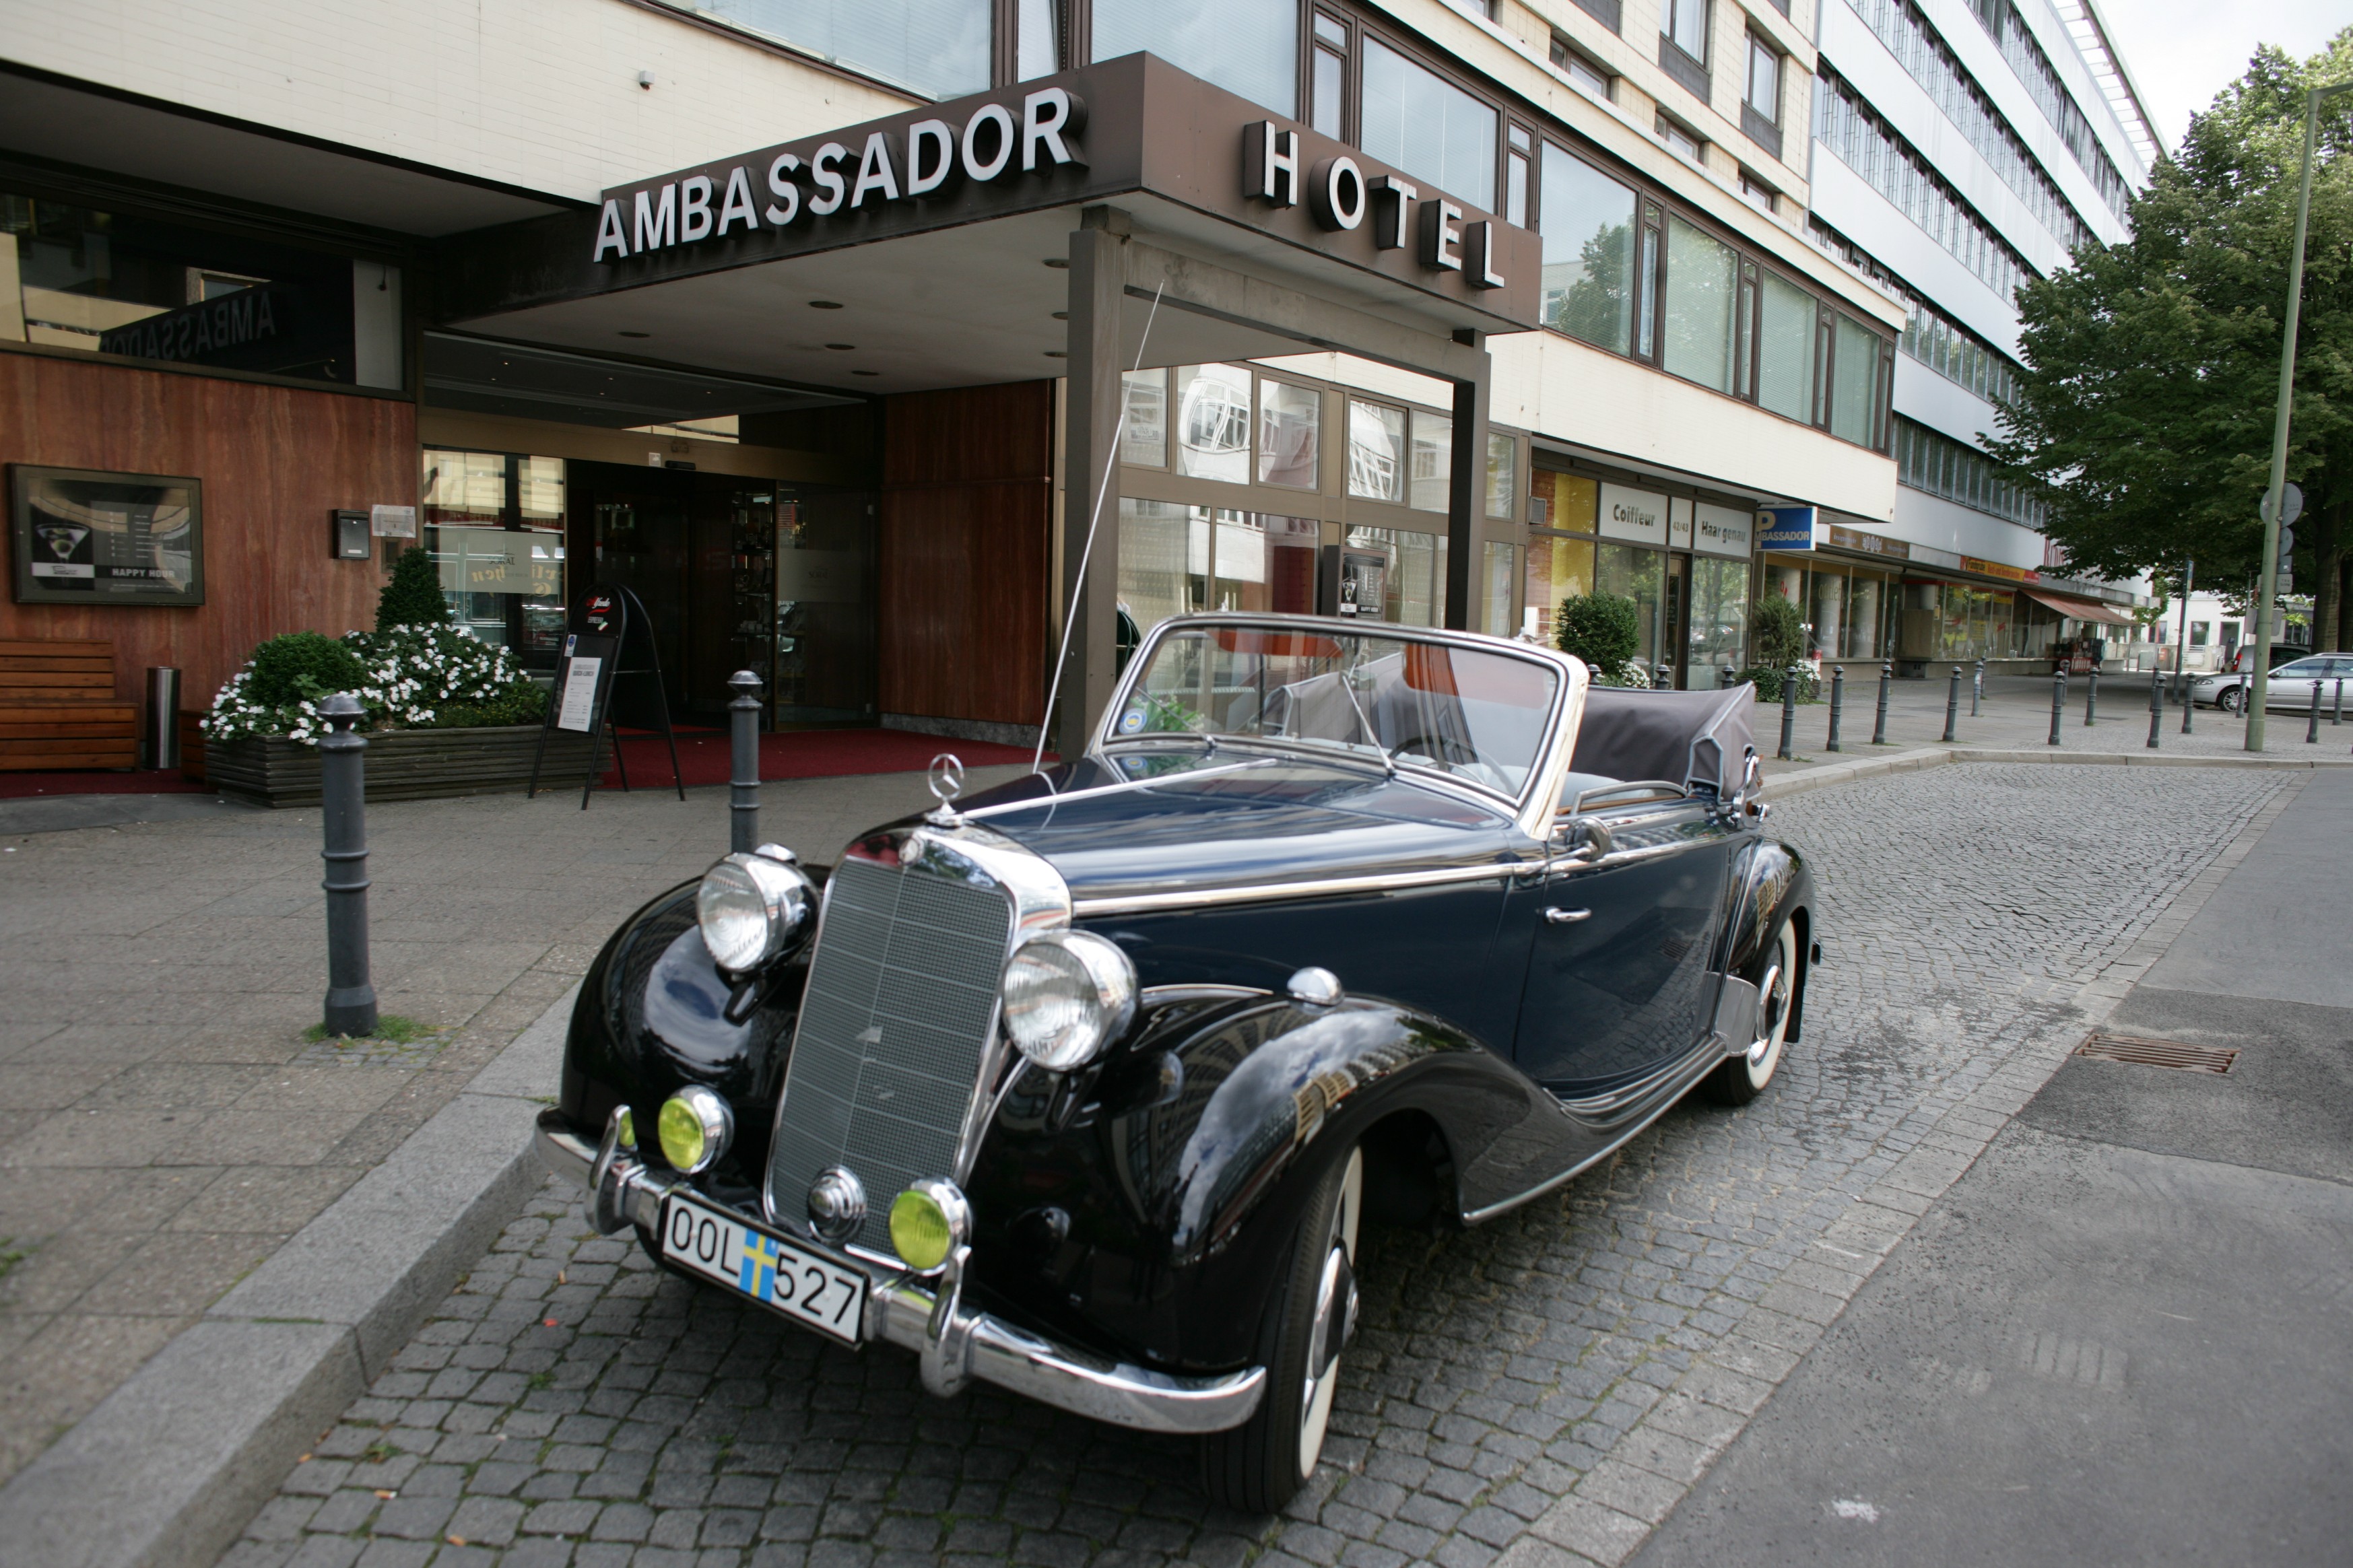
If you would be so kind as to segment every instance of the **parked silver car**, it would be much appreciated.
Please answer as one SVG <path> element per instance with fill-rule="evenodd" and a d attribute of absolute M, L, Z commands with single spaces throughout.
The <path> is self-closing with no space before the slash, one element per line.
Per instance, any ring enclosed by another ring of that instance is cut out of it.
<path fill-rule="evenodd" d="M 2353 654 L 2322 654 L 2298 658 L 2274 669 L 2269 678 L 2266 708 L 2304 711 L 2311 706 L 2314 680 L 2322 681 L 2321 702 L 2325 708 L 2334 708 L 2337 683 L 2341 679 L 2353 689 Z M 2252 672 L 2221 672 L 2196 677 L 2191 687 L 2192 700 L 2196 704 L 2216 706 L 2232 714 L 2242 710 L 2248 700 Z"/>

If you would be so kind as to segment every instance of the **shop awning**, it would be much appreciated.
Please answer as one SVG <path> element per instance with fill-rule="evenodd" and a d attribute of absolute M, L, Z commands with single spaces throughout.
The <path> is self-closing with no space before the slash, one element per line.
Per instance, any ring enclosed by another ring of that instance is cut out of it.
<path fill-rule="evenodd" d="M 2123 626 L 2134 624 L 2130 616 L 2101 602 L 2078 598 L 2030 587 L 2021 590 L 2030 597 L 2064 616 Z"/>

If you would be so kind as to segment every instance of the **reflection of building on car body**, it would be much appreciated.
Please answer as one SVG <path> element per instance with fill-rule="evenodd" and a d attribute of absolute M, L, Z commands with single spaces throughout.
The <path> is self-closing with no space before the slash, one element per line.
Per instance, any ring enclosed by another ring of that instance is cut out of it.
<path fill-rule="evenodd" d="M 561 1101 L 540 1119 L 542 1154 L 586 1187 L 600 1230 L 632 1228 L 662 1264 L 853 1344 L 887 1340 L 914 1352 L 934 1394 L 979 1378 L 1093 1418 L 1202 1439 L 1205 1489 L 1234 1507 L 1278 1509 L 1315 1468 L 1356 1313 L 1359 1221 L 1446 1226 L 1481 1222 L 1560 1185 L 1695 1089 L 1736 1105 L 1763 1092 L 1799 1027 L 1814 942 L 1812 883 L 1797 852 L 1766 837 L 1747 719 L 1752 691 L 1647 692 L 1590 688 L 1584 665 L 1555 650 L 1473 635 L 1294 616 L 1189 616 L 1148 631 L 1083 756 L 962 802 L 943 766 L 940 809 L 863 835 L 830 867 L 804 866 L 778 846 L 733 856 L 633 914 L 596 961 L 574 1019 Z"/>

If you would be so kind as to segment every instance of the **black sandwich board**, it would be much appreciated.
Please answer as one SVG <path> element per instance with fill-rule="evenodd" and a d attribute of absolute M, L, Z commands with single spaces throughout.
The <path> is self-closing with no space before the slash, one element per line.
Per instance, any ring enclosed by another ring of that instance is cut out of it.
<path fill-rule="evenodd" d="M 649 617 L 640 599 L 628 586 L 598 584 L 575 608 L 534 760 L 527 798 L 534 797 L 549 734 L 557 730 L 591 734 L 592 743 L 581 808 L 585 811 L 601 773 L 602 750 L 609 734 L 623 791 L 631 789 L 617 726 L 624 719 L 635 728 L 658 729 L 668 741 L 677 794 L 684 801 L 682 777 Z"/>

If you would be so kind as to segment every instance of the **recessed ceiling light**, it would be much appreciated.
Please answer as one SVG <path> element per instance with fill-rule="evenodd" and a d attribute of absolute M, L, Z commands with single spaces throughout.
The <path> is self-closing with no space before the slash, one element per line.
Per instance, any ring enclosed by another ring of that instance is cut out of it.
<path fill-rule="evenodd" d="M 869 377 L 879 376 L 880 373 L 874 370 L 860 369 L 850 372 L 854 375 Z"/>
<path fill-rule="evenodd" d="M 1069 354 L 1064 351 L 1043 351 L 1046 357 L 1067 358 Z"/>
<path fill-rule="evenodd" d="M 617 334 L 623 338 L 636 339 L 648 339 L 651 334 L 645 331 L 623 330 Z"/>
<path fill-rule="evenodd" d="M 823 310 L 839 310 L 844 308 L 840 302 L 822 300 L 814 300 L 807 302 L 810 308 Z"/>
<path fill-rule="evenodd" d="M 824 345 L 827 349 L 839 352 L 850 352 L 855 350 L 856 345 L 843 342 L 830 342 Z"/>
<path fill-rule="evenodd" d="M 1066 269 L 1070 264 L 1067 258 L 1050 258 L 1043 260 L 1043 265 L 1050 268 Z"/>

